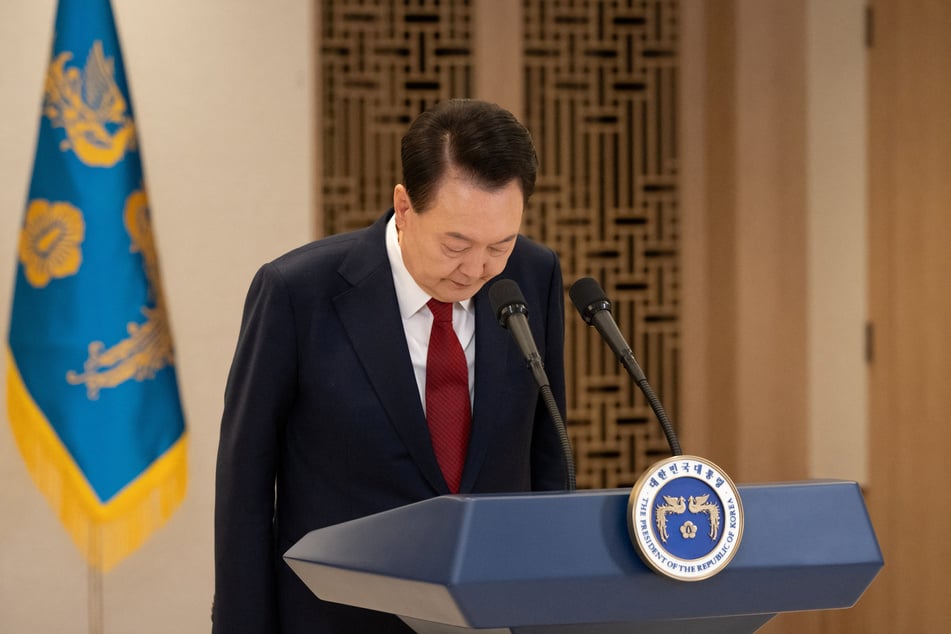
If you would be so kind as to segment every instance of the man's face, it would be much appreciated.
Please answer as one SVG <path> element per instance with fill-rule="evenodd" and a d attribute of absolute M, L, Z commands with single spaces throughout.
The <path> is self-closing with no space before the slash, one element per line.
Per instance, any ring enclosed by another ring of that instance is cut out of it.
<path fill-rule="evenodd" d="M 497 191 L 486 191 L 468 180 L 456 177 L 451 169 L 438 188 L 432 206 L 421 214 L 414 210 L 404 187 L 398 184 L 394 191 L 394 205 L 403 260 L 409 272 L 422 289 L 440 301 L 455 302 L 471 298 L 489 280 L 503 270 L 514 247 L 523 212 L 523 196 L 517 179 Z"/>

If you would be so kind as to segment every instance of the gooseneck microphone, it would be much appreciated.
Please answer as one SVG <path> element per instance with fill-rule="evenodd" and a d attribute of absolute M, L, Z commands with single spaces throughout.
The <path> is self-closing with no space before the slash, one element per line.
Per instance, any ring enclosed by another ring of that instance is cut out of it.
<path fill-rule="evenodd" d="M 664 409 L 637 362 L 631 349 L 619 329 L 611 313 L 611 304 L 597 281 L 589 277 L 578 279 L 571 287 L 569 293 L 572 302 L 586 323 L 594 326 L 644 394 L 662 427 L 673 455 L 677 456 L 682 455 L 680 444 L 672 425 Z"/>
<path fill-rule="evenodd" d="M 501 326 L 511 332 L 526 361 L 532 372 L 550 416 L 554 424 L 560 440 L 567 477 L 567 491 L 575 490 L 575 471 L 573 457 L 564 422 L 551 389 L 549 381 L 544 369 L 544 365 L 534 340 L 527 320 L 528 310 L 524 297 L 517 283 L 509 279 L 500 279 L 489 288 L 489 298 L 492 309 Z"/>

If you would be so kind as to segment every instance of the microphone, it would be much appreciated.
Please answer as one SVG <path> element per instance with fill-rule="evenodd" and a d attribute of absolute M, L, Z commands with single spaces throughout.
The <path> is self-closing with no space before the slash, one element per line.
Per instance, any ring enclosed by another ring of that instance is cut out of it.
<path fill-rule="evenodd" d="M 590 277 L 578 279 L 571 287 L 569 293 L 572 302 L 586 323 L 593 325 L 643 392 L 662 427 L 673 455 L 677 456 L 682 455 L 680 444 L 672 425 L 658 398 L 649 384 L 644 373 L 638 364 L 630 347 L 627 343 L 611 313 L 611 304 L 597 281 Z"/>
<path fill-rule="evenodd" d="M 492 309 L 501 326 L 511 332 L 525 359 L 532 372 L 550 416 L 556 428 L 562 448 L 567 480 L 567 491 L 575 490 L 575 471 L 573 457 L 564 422 L 551 389 L 549 380 L 544 370 L 544 366 L 527 321 L 528 311 L 524 297 L 517 283 L 509 279 L 500 279 L 491 286 L 488 293 Z"/>
<path fill-rule="evenodd" d="M 501 326 L 511 332 L 522 353 L 531 369 L 539 388 L 550 385 L 548 378 L 527 321 L 528 311 L 524 297 L 517 283 L 509 279 L 501 279 L 489 289 L 489 298 L 494 312 Z"/>
<path fill-rule="evenodd" d="M 630 375 L 638 382 L 647 379 L 635 358 L 632 350 L 624 338 L 611 313 L 611 304 L 597 281 L 587 276 L 576 281 L 569 290 L 569 295 L 573 303 L 586 323 L 595 327 Z"/>

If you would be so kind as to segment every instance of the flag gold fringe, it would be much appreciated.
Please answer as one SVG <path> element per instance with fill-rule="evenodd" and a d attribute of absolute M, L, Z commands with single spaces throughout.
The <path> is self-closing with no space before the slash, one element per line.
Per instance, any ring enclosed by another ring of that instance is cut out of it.
<path fill-rule="evenodd" d="M 33 480 L 54 510 L 88 564 L 106 573 L 146 541 L 150 535 L 167 521 L 184 498 L 187 485 L 187 436 L 186 432 L 144 472 L 105 504 L 101 502 L 27 390 L 11 353 L 7 347 L 8 372 L 7 377 L 8 411 L 14 437 Z"/>

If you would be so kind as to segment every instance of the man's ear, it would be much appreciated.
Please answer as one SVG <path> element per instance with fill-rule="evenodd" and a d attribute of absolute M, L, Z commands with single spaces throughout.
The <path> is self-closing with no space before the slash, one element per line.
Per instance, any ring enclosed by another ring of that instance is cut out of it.
<path fill-rule="evenodd" d="M 395 212 L 395 216 L 397 228 L 402 228 L 405 221 L 406 214 L 412 212 L 412 204 L 406 189 L 402 184 L 398 184 L 394 187 L 393 200 L 393 205 Z"/>

